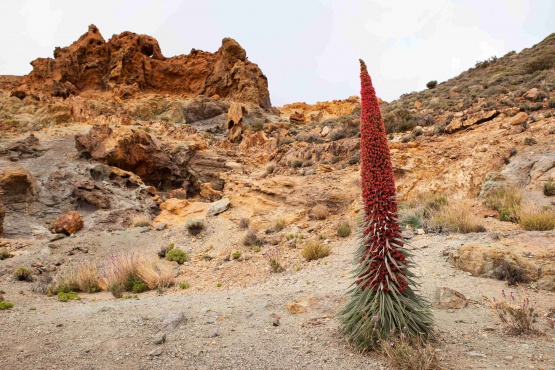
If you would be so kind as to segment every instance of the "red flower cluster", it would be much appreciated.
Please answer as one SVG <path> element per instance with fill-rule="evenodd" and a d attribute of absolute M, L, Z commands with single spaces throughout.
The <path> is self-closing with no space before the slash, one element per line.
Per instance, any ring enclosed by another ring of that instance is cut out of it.
<path fill-rule="evenodd" d="M 407 265 L 406 256 L 397 250 L 402 244 L 400 236 L 400 227 L 397 218 L 398 207 L 394 177 L 387 138 L 378 100 L 365 64 L 361 59 L 361 121 L 360 125 L 361 137 L 360 141 L 361 153 L 361 182 L 365 216 L 365 228 L 362 233 L 368 249 L 360 262 L 371 261 L 365 271 L 358 276 L 357 283 L 365 288 L 369 287 L 376 290 L 380 289 L 389 291 L 393 283 L 399 292 L 403 292 L 407 287 L 404 271 L 399 268 Z"/>

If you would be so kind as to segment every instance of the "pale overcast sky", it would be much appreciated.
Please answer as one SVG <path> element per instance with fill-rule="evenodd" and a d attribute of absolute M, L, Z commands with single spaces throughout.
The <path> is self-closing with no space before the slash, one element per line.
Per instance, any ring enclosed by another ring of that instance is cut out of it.
<path fill-rule="evenodd" d="M 429 80 L 444 81 L 473 66 L 476 61 L 503 55 L 512 50 L 518 51 L 539 42 L 555 30 L 555 2 L 551 0 L 286 0 L 273 1 L 253 0 L 95 0 L 3 0 L 1 4 L 0 41 L 0 74 L 24 75 L 31 70 L 30 62 L 37 57 L 51 57 L 55 46 L 68 46 L 85 32 L 89 24 L 96 24 L 107 41 L 114 34 L 126 31 L 151 35 L 157 39 L 165 57 L 189 53 L 192 48 L 214 52 L 220 47 L 222 37 L 233 37 L 246 49 L 249 60 L 259 65 L 268 78 L 272 104 L 277 105 L 300 101 L 312 102 L 346 98 L 359 93 L 358 58 L 363 58 L 367 64 L 379 96 L 389 102 L 404 93 L 422 90 Z"/>

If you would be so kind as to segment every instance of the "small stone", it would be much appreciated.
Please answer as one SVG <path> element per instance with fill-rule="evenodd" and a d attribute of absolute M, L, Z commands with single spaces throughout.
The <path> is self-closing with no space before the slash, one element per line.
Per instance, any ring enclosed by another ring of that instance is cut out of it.
<path fill-rule="evenodd" d="M 445 287 L 438 287 L 436 291 L 436 296 L 435 298 L 437 307 L 441 309 L 459 309 L 467 306 L 468 302 L 465 296 L 461 293 L 449 288 Z"/>
<path fill-rule="evenodd" d="M 270 316 L 272 320 L 272 325 L 278 327 L 276 326 L 280 326 L 280 321 L 281 317 L 280 315 L 276 313 L 272 313 Z"/>
<path fill-rule="evenodd" d="M 56 233 L 58 234 L 54 234 L 49 237 L 49 241 L 54 242 L 52 241 L 56 241 L 62 239 L 66 237 L 66 235 L 61 233 Z"/>
<path fill-rule="evenodd" d="M 416 234 L 419 235 L 423 235 L 425 234 L 425 230 L 421 228 L 420 229 L 416 229 Z"/>
<path fill-rule="evenodd" d="M 218 337 L 219 335 L 218 331 L 213 331 L 210 335 L 209 337 L 212 338 Z"/>
<path fill-rule="evenodd" d="M 148 356 L 155 357 L 155 356 L 159 356 L 161 355 L 163 351 L 161 347 L 159 347 L 153 350 L 148 353 Z"/>
<path fill-rule="evenodd" d="M 183 313 L 181 312 L 169 312 L 161 315 L 161 320 L 160 327 L 163 329 L 168 330 L 172 330 L 177 328 L 185 318 Z"/>
<path fill-rule="evenodd" d="M 160 223 L 162 224 L 158 224 L 155 229 L 158 231 L 162 231 L 166 229 L 167 228 L 167 224 L 165 223 Z"/>
<path fill-rule="evenodd" d="M 484 358 L 488 357 L 484 354 L 474 351 L 468 351 L 470 352 L 465 352 L 465 354 L 471 357 L 476 357 Z"/>
<path fill-rule="evenodd" d="M 286 305 L 287 308 L 290 314 L 299 314 L 303 313 L 307 311 L 307 308 L 304 306 L 296 302 L 288 302 Z"/>
<path fill-rule="evenodd" d="M 155 334 L 153 338 L 153 343 L 157 345 L 163 344 L 166 340 L 166 333 L 162 332 L 158 332 L 160 333 Z"/>
<path fill-rule="evenodd" d="M 230 204 L 230 200 L 227 198 L 224 198 L 212 203 L 209 207 L 207 211 L 206 216 L 209 217 L 217 215 L 225 211 L 229 208 Z"/>

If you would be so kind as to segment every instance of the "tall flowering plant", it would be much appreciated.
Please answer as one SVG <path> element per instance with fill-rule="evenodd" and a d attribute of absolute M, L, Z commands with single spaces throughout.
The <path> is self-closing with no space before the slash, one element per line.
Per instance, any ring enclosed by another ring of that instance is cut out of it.
<path fill-rule="evenodd" d="M 428 338 L 432 332 L 433 322 L 428 302 L 415 293 L 416 284 L 410 269 L 413 265 L 408 251 L 404 248 L 405 242 L 402 237 L 398 217 L 398 206 L 393 171 L 385 129 L 377 97 L 364 61 L 360 60 L 361 68 L 361 117 L 360 124 L 361 176 L 362 196 L 364 207 L 362 226 L 356 258 L 355 282 L 348 293 L 348 301 L 341 309 L 338 315 L 342 322 L 342 332 L 354 345 L 363 350 L 369 350 L 377 347 L 380 340 L 386 338 L 396 332 L 403 331 L 407 337 Z"/>

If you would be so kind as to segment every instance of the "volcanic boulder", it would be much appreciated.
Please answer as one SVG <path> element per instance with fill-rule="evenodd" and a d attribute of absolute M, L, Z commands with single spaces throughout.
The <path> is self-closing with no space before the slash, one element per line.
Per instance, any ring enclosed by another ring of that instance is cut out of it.
<path fill-rule="evenodd" d="M 140 91 L 145 91 L 194 97 L 199 95 L 212 96 L 253 103 L 265 109 L 271 108 L 267 79 L 258 66 L 247 59 L 246 52 L 235 40 L 228 38 L 223 39 L 221 48 L 214 53 L 206 52 L 194 49 L 187 55 L 181 55 L 170 58 L 165 58 L 156 39 L 149 36 L 126 32 L 114 36 L 106 42 L 95 25 L 90 25 L 88 31 L 70 46 L 54 49 L 54 58 L 38 58 L 32 62 L 33 70 L 21 80 L 20 85 L 12 90 L 12 95 L 22 99 L 29 94 L 38 98 L 42 95 L 62 97 L 63 98 L 89 90 L 110 90 L 123 98 L 128 98 Z"/>
<path fill-rule="evenodd" d="M 3 232 L 3 222 L 5 215 L 5 209 L 3 205 L 3 193 L 1 189 L 0 192 L 0 236 Z"/>
<path fill-rule="evenodd" d="M 56 221 L 50 225 L 50 231 L 56 234 L 61 233 L 68 235 L 74 234 L 78 231 L 83 228 L 84 222 L 79 213 L 75 211 L 72 211 L 67 214 L 63 215 Z"/>

